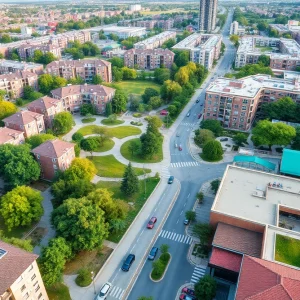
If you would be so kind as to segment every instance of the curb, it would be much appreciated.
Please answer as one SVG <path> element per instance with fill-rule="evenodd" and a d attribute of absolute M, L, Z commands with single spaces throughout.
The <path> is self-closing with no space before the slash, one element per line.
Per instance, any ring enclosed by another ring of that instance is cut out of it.
<path fill-rule="evenodd" d="M 170 256 L 170 259 L 167 266 L 166 267 L 164 272 L 162 276 L 159 280 L 154 280 L 151 278 L 151 274 L 153 270 L 153 268 L 151 271 L 149 275 L 150 280 L 155 283 L 157 283 L 163 280 L 168 269 L 171 262 L 172 258 L 171 254 L 169 252 Z"/>
<path fill-rule="evenodd" d="M 185 287 L 187 286 L 193 289 L 194 289 L 194 284 L 192 283 L 187 283 L 181 286 L 180 287 L 178 290 L 178 292 L 177 292 L 175 300 L 178 300 L 181 293 L 181 290 Z"/>
<path fill-rule="evenodd" d="M 176 179 L 174 179 L 178 182 L 179 186 L 177 191 L 174 196 L 162 221 L 150 243 L 138 267 L 129 284 L 123 295 L 122 300 L 126 300 L 128 297 L 140 273 L 142 269 L 146 262 L 146 257 L 157 238 L 171 211 L 176 201 L 181 189 L 181 185 L 179 181 Z"/>
<path fill-rule="evenodd" d="M 194 266 L 199 266 L 194 262 L 193 261 L 191 258 L 191 255 L 193 247 L 194 247 L 197 242 L 194 240 L 193 240 L 192 244 L 190 246 L 189 250 L 187 254 L 187 259 L 190 264 Z"/>

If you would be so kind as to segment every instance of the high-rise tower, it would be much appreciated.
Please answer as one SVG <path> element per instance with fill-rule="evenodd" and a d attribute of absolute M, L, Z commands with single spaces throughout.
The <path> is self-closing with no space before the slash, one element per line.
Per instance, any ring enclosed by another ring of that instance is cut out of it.
<path fill-rule="evenodd" d="M 218 0 L 200 0 L 199 17 L 199 30 L 202 31 L 210 32 L 214 30 L 216 26 L 217 6 L 217 4 Z"/>

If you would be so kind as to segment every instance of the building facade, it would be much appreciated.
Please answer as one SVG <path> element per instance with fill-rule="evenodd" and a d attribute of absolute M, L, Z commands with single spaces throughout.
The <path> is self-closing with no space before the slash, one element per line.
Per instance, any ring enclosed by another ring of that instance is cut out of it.
<path fill-rule="evenodd" d="M 8 144 L 19 145 L 24 143 L 25 142 L 24 133 L 21 131 L 16 130 L 5 127 L 1 127 L 3 128 L 0 128 L 0 145 L 4 144 Z"/>
<path fill-rule="evenodd" d="M 51 92 L 53 98 L 61 100 L 63 108 L 66 111 L 74 112 L 79 111 L 81 105 L 85 103 L 89 103 L 94 105 L 96 109 L 98 114 L 103 114 L 105 111 L 106 104 L 111 101 L 115 93 L 115 89 L 108 87 L 100 85 L 91 85 L 85 84 L 83 85 L 71 85 L 53 90 Z"/>
<path fill-rule="evenodd" d="M 125 66 L 132 68 L 137 65 L 139 69 L 145 70 L 146 69 L 153 70 L 162 66 L 170 69 L 174 61 L 175 54 L 171 51 L 167 49 L 157 48 L 159 49 L 148 49 L 144 50 L 138 49 L 131 49 L 125 52 L 124 57 L 124 62 Z"/>
<path fill-rule="evenodd" d="M 103 31 L 106 36 L 109 36 L 110 34 L 114 34 L 118 36 L 118 37 L 122 39 L 126 39 L 129 37 L 142 37 L 146 35 L 146 28 L 144 27 L 134 27 L 114 26 L 109 26 L 105 27 L 99 26 L 100 27 L 90 28 L 91 32 L 96 32 Z"/>
<path fill-rule="evenodd" d="M 143 49 L 141 50 L 151 49 L 160 48 L 164 42 L 170 39 L 176 39 L 176 32 L 172 31 L 166 31 L 151 37 L 140 42 L 134 44 L 134 48 L 137 49 Z"/>
<path fill-rule="evenodd" d="M 59 171 L 65 171 L 70 165 L 72 161 L 75 157 L 75 152 L 74 150 L 75 144 L 56 139 L 57 140 L 53 140 L 47 141 L 32 150 L 32 154 L 33 153 L 37 161 L 41 167 L 41 178 L 48 180 L 53 180 Z"/>
<path fill-rule="evenodd" d="M 28 44 L 30 45 L 23 45 L 18 48 L 18 53 L 21 59 L 21 60 L 25 60 L 34 56 L 34 52 L 37 50 L 40 50 L 43 54 L 48 53 L 52 53 L 57 59 L 61 58 L 61 48 L 57 45 L 48 44 L 44 45 L 32 45 Z"/>
<path fill-rule="evenodd" d="M 218 1 L 216 0 L 200 0 L 199 17 L 199 29 L 200 31 L 211 32 L 215 30 L 216 26 L 217 9 L 217 5 Z"/>
<path fill-rule="evenodd" d="M 3 121 L 5 125 L 5 127 L 19 131 L 23 131 L 25 138 L 29 138 L 30 136 L 42 133 L 46 132 L 45 131 L 44 116 L 41 114 L 29 111 L 20 111 L 8 117 L 3 119 Z"/>
<path fill-rule="evenodd" d="M 27 108 L 29 111 L 41 114 L 44 116 L 44 121 L 46 129 L 47 128 L 52 128 L 52 122 L 56 114 L 57 114 L 64 111 L 63 110 L 62 101 L 46 96 L 43 97 L 38 99 L 28 104 Z"/>
<path fill-rule="evenodd" d="M 46 66 L 46 72 L 52 75 L 59 76 L 64 78 L 68 80 L 73 78 L 80 77 L 87 82 L 91 82 L 95 75 L 99 75 L 103 81 L 108 82 L 112 82 L 112 76 L 111 63 L 107 61 L 98 59 L 88 59 L 86 60 L 77 60 L 55 61 L 52 62 Z"/>
<path fill-rule="evenodd" d="M 37 255 L 26 251 L 6 243 L 0 240 L 0 299 L 6 300 L 10 299 L 19 300 L 27 299 L 40 300 L 47 300 L 49 299 L 45 289 L 44 285 L 36 260 L 38 257 Z"/>
<path fill-rule="evenodd" d="M 14 73 L 18 71 L 27 71 L 33 73 L 35 73 L 39 75 L 43 74 L 43 72 L 44 68 L 42 64 L 40 64 L 29 62 L 22 62 L 10 60 L 1 59 L 3 60 L 0 60 L 0 75 L 5 74 Z"/>

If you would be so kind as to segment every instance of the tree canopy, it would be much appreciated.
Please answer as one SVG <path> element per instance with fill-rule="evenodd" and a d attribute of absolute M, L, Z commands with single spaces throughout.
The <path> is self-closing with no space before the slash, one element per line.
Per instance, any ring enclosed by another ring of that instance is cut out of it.
<path fill-rule="evenodd" d="M 206 300 L 213 300 L 216 294 L 217 288 L 217 284 L 215 280 L 215 279 L 208 275 L 204 275 L 195 285 L 195 294 L 197 298 L 197 299 Z"/>
<path fill-rule="evenodd" d="M 129 161 L 129 163 L 125 170 L 122 181 L 121 186 L 121 190 L 125 195 L 130 196 L 131 196 L 139 190 L 139 181 L 137 175 L 136 175 L 134 170 L 132 167 L 131 163 Z"/>
<path fill-rule="evenodd" d="M 73 118 L 71 113 L 67 112 L 61 112 L 57 114 L 56 114 L 53 119 L 53 129 L 55 133 L 55 134 L 59 135 L 64 134 L 71 130 L 73 126 L 74 122 Z"/>
<path fill-rule="evenodd" d="M 3 100 L 0 99 L 0 120 L 1 120 L 17 112 L 17 108 L 16 105 L 11 102 Z M 2 96 L 3 98 L 3 95 Z"/>
<path fill-rule="evenodd" d="M 210 140 L 206 142 L 203 147 L 203 151 L 202 153 L 204 158 L 210 161 L 217 161 L 222 159 L 223 155 L 223 150 L 220 142 L 216 140 Z"/>
<path fill-rule="evenodd" d="M 223 129 L 221 125 L 220 121 L 216 120 L 212 120 L 208 119 L 201 122 L 200 128 L 205 129 L 207 129 L 213 132 L 216 137 L 221 136 L 223 131 Z"/>
<path fill-rule="evenodd" d="M 51 90 L 61 87 L 63 87 L 67 85 L 67 80 L 61 77 L 57 76 L 53 76 L 49 74 L 44 74 L 39 77 L 38 82 L 40 92 L 44 94 L 49 94 Z"/>
<path fill-rule="evenodd" d="M 44 133 L 40 134 L 34 135 L 28 138 L 26 138 L 26 143 L 30 145 L 32 149 L 37 147 L 43 143 L 47 141 L 56 139 L 57 137 L 54 136 L 54 135 L 46 133 Z"/>
<path fill-rule="evenodd" d="M 116 91 L 112 101 L 112 107 L 113 113 L 120 113 L 126 111 L 127 106 L 127 102 L 128 100 L 126 95 L 123 91 L 117 90 Z"/>
<path fill-rule="evenodd" d="M 169 80 L 166 80 L 162 86 L 161 89 L 161 96 L 166 102 L 170 102 L 171 100 L 177 96 L 182 92 L 182 88 L 177 82 Z"/>
<path fill-rule="evenodd" d="M 156 89 L 152 88 L 146 88 L 144 91 L 144 93 L 142 95 L 143 102 L 147 104 L 149 101 L 151 97 L 159 96 L 159 92 Z"/>

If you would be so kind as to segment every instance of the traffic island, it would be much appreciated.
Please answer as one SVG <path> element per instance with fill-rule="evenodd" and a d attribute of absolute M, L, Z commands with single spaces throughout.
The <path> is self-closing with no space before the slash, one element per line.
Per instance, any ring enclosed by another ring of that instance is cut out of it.
<path fill-rule="evenodd" d="M 170 253 L 164 253 L 160 255 L 159 259 L 153 262 L 153 268 L 150 274 L 150 279 L 154 282 L 160 282 L 164 277 L 167 271 L 167 270 L 172 258 Z"/>

